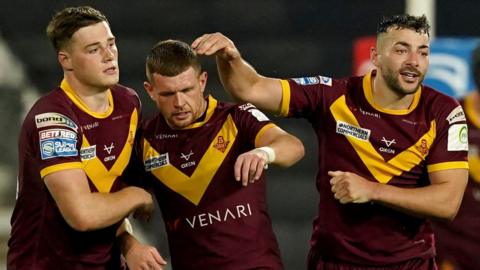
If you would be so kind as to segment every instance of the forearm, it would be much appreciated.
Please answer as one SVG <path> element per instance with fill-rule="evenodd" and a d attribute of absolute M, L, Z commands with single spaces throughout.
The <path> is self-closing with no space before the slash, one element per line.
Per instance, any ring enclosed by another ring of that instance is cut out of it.
<path fill-rule="evenodd" d="M 222 58 L 217 56 L 216 58 L 217 66 L 221 81 L 223 85 L 230 94 L 237 99 L 244 102 L 247 101 L 249 92 L 248 90 L 257 82 L 259 76 L 252 66 L 242 59 L 240 56 L 234 59 L 226 60 Z"/>
<path fill-rule="evenodd" d="M 117 242 L 118 241 L 121 253 L 126 257 L 126 256 L 128 252 L 132 247 L 133 246 L 140 243 L 132 234 L 133 233 L 126 231 L 121 232 L 123 233 L 118 234 L 117 238 Z"/>
<path fill-rule="evenodd" d="M 375 183 L 376 187 L 371 200 L 379 203 L 401 211 L 413 215 L 417 216 L 449 220 L 453 219 L 457 212 L 461 201 L 462 196 L 454 192 L 450 192 L 449 188 L 447 184 L 438 184 L 415 188 L 401 188 L 390 185 Z"/>
<path fill-rule="evenodd" d="M 275 154 L 275 160 L 271 163 L 278 166 L 283 167 L 288 167 L 294 164 L 301 159 L 304 155 L 304 147 L 301 141 L 297 138 L 287 133 L 279 136 L 267 146 L 270 147 L 274 150 Z"/>
<path fill-rule="evenodd" d="M 126 188 L 114 193 L 90 193 L 81 200 L 78 200 L 79 205 L 77 211 L 71 211 L 79 216 L 71 219 L 74 222 L 73 227 L 83 231 L 84 230 L 93 230 L 106 227 L 116 223 L 124 218 L 137 208 L 144 204 L 146 200 L 145 193 L 140 188 L 134 187 L 128 187 Z"/>
<path fill-rule="evenodd" d="M 243 59 L 239 55 L 238 57 L 227 61 L 222 58 L 217 56 L 217 66 L 222 84 L 226 89 L 228 93 L 232 95 L 235 99 L 244 102 L 250 102 L 260 109 L 274 113 L 279 113 L 281 108 L 281 102 L 282 98 L 281 85 L 278 79 L 265 77 L 257 73 L 255 69 Z"/>

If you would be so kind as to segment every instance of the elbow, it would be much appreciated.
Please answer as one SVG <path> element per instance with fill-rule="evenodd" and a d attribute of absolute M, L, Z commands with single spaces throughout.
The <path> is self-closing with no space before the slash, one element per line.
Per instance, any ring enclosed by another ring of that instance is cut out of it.
<path fill-rule="evenodd" d="M 450 222 L 454 220 L 458 212 L 459 208 L 460 207 L 451 207 L 450 209 L 446 210 L 443 217 L 441 218 L 444 220 Z"/>
<path fill-rule="evenodd" d="M 75 230 L 80 232 L 84 232 L 93 230 L 95 226 L 92 222 L 92 219 L 87 217 L 88 216 L 82 213 L 75 213 L 65 216 L 64 214 L 64 218 L 69 225 L 69 226 Z"/>
<path fill-rule="evenodd" d="M 292 143 L 288 149 L 288 150 L 290 154 L 290 158 L 284 162 L 278 165 L 285 168 L 289 167 L 293 165 L 303 158 L 305 154 L 305 149 L 303 144 L 299 139 L 295 138 L 295 139 Z"/>
<path fill-rule="evenodd" d="M 452 203 L 448 204 L 445 204 L 444 208 L 443 206 L 441 210 L 441 212 L 435 217 L 437 218 L 444 222 L 450 222 L 454 220 L 457 214 L 459 209 L 460 203 Z"/>

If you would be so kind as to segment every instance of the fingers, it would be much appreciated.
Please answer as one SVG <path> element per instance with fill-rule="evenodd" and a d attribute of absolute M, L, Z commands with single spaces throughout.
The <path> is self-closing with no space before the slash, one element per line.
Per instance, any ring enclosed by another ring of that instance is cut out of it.
<path fill-rule="evenodd" d="M 225 60 L 230 60 L 236 58 L 240 55 L 233 42 L 221 33 L 217 32 L 218 33 L 205 34 L 198 38 L 194 40 L 191 46 L 195 50 L 197 54 L 202 55 L 208 55 L 206 56 L 215 55 L 219 56 Z"/>
<path fill-rule="evenodd" d="M 348 203 L 352 201 L 352 199 L 350 196 L 349 188 L 349 184 L 346 178 L 347 173 L 342 171 L 328 171 L 328 175 L 332 177 L 330 180 L 331 188 L 331 190 L 333 194 L 335 199 L 337 199 L 340 203 L 344 204 Z"/>
<path fill-rule="evenodd" d="M 163 259 L 163 258 L 160 254 L 156 248 L 152 248 L 151 252 L 153 257 L 154 257 L 155 261 L 160 265 L 166 265 L 167 263 L 167 261 Z"/>
<path fill-rule="evenodd" d="M 221 37 L 224 37 L 218 33 L 214 33 L 212 34 L 205 34 L 195 40 L 192 44 L 192 48 L 195 49 L 198 54 L 211 55 L 220 49 L 222 49 L 221 44 L 222 46 L 222 41 Z"/>
<path fill-rule="evenodd" d="M 256 154 L 252 151 L 239 155 L 234 166 L 234 174 L 236 181 L 241 181 L 243 186 L 247 186 L 249 183 L 253 183 L 258 180 L 259 180 L 264 170 L 265 166 L 265 157 Z"/>

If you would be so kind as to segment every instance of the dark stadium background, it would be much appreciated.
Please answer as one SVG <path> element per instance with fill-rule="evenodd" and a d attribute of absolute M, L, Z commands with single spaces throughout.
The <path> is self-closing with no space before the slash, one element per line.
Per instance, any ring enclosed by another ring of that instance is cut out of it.
<path fill-rule="evenodd" d="M 34 99 L 57 85 L 63 77 L 55 55 L 45 35 L 45 27 L 54 12 L 71 5 L 91 5 L 106 14 L 116 37 L 120 55 L 121 83 L 136 89 L 143 100 L 144 115 L 150 115 L 155 112 L 152 102 L 146 98 L 142 85 L 144 78 L 144 59 L 149 48 L 157 41 L 169 38 L 180 39 L 190 43 L 198 36 L 205 33 L 220 31 L 232 39 L 245 57 L 261 74 L 278 77 L 296 77 L 319 74 L 334 77 L 349 76 L 352 70 L 352 42 L 357 37 L 374 34 L 377 23 L 382 15 L 403 13 L 406 5 L 404 0 L 325 0 L 311 1 L 303 0 L 289 1 L 285 0 L 201 1 L 187 0 L 167 1 L 157 0 L 135 1 L 82 1 L 0 0 L 0 133 L 0 261 L 0 270 L 4 266 L 11 211 L 15 198 L 16 176 L 16 143 L 20 122 Z M 269 169 L 268 174 L 268 198 L 270 211 L 279 242 L 286 269 L 304 269 L 312 221 L 315 214 L 318 198 L 315 191 L 316 149 L 314 133 L 305 121 L 273 119 L 303 140 L 306 148 L 306 157 L 291 169 Z M 436 36 L 480 36 L 477 19 L 480 4 L 473 0 L 450 1 L 440 0 L 436 2 Z M 138 226 L 145 240 L 158 246 L 162 254 L 168 254 L 161 218 L 157 218 L 154 223 Z M 208 91 L 219 99 L 229 99 L 219 84 L 213 59 L 206 58 L 203 65 L 209 73 Z"/>

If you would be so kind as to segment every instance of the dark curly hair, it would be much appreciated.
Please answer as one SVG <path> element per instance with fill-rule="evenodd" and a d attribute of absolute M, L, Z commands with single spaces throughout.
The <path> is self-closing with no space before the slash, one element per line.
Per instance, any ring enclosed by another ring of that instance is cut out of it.
<path fill-rule="evenodd" d="M 414 30 L 419 33 L 426 34 L 430 37 L 429 29 L 430 31 L 430 26 L 427 19 L 425 15 L 419 16 L 414 16 L 406 14 L 401 14 L 399 15 L 387 16 L 383 17 L 378 25 L 377 30 L 377 35 L 382 33 L 386 33 L 390 28 L 401 29 L 410 29 Z"/>

